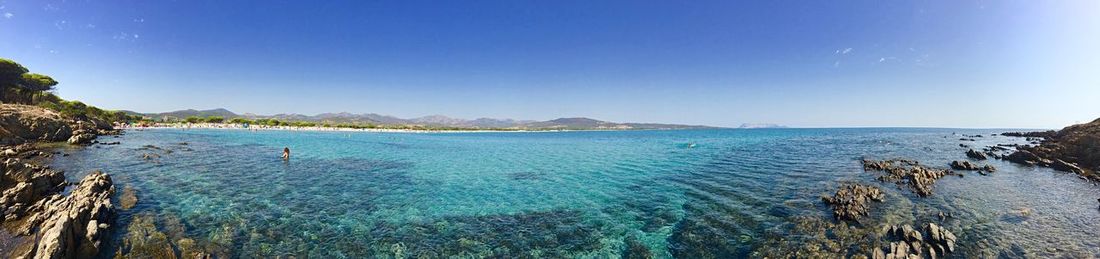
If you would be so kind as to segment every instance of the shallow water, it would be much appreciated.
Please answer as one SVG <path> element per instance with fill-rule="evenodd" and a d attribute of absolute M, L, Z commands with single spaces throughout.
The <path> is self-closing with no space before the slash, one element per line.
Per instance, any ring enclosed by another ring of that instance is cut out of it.
<path fill-rule="evenodd" d="M 132 187 L 140 197 L 136 207 L 121 212 L 118 226 L 124 226 L 137 215 L 151 214 L 176 219 L 183 225 L 186 235 L 202 243 L 218 246 L 238 257 L 308 256 L 321 258 L 474 256 L 479 257 L 618 257 L 650 253 L 657 257 L 749 257 L 769 239 L 784 236 L 794 217 L 808 216 L 832 219 L 820 197 L 836 190 L 842 183 L 859 182 L 880 186 L 888 193 L 887 202 L 876 206 L 869 223 L 925 223 L 940 211 L 953 215 L 942 224 L 960 237 L 960 250 L 951 256 L 1100 257 L 1100 213 L 1097 209 L 1100 188 L 1071 174 L 989 160 L 1000 170 L 989 176 L 946 177 L 938 182 L 933 195 L 924 199 L 888 183 L 881 183 L 861 169 L 860 158 L 912 158 L 929 165 L 945 167 L 949 161 L 966 159 L 960 142 L 977 148 L 998 143 L 1022 143 L 1020 138 L 988 136 L 1001 130 L 916 129 L 797 129 L 429 134 L 158 129 L 128 132 L 116 139 L 123 144 L 61 150 L 72 155 L 55 159 L 52 166 L 65 171 L 72 182 L 95 168 L 111 173 L 118 188 Z M 113 254 L 125 234 L 124 227 L 117 227 L 106 255 Z M 975 142 L 960 141 L 957 134 L 986 134 Z M 285 162 L 279 158 L 283 147 L 290 147 L 294 158 Z"/>

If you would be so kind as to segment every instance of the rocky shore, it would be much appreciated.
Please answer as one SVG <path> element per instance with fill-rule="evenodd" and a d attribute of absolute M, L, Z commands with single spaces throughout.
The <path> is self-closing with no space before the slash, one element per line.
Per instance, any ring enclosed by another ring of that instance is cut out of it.
<path fill-rule="evenodd" d="M 3 213 L 3 227 L 12 234 L 26 237 L 4 256 L 12 258 L 89 258 L 97 255 L 114 216 L 114 208 L 110 200 L 115 191 L 110 175 L 100 172 L 91 172 L 77 184 L 67 183 L 63 173 L 42 165 L 56 154 L 40 150 L 36 144 L 52 142 L 66 142 L 76 145 L 94 144 L 98 135 L 119 134 L 110 124 L 101 121 L 69 119 L 55 112 L 34 106 L 10 104 L 0 104 L 0 158 L 4 161 L 0 165 L 0 209 Z M 74 185 L 68 195 L 63 194 L 70 185 Z"/>
<path fill-rule="evenodd" d="M 1019 164 L 1049 167 L 1056 170 L 1075 173 L 1084 178 L 1100 182 L 1100 174 L 1096 173 L 1100 170 L 1100 118 L 1088 123 L 1069 126 L 1059 131 L 1027 132 L 1011 132 L 1001 134 L 1005 136 L 1025 137 L 1038 142 L 1036 146 L 1026 145 L 1016 147 L 1016 151 L 1003 159 Z"/>

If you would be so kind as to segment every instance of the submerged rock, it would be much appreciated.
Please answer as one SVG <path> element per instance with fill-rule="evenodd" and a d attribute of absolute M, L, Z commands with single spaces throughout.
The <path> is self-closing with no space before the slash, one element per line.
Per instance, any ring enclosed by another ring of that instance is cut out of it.
<path fill-rule="evenodd" d="M 630 236 L 625 239 L 626 247 L 622 255 L 622 258 L 633 259 L 651 259 L 655 257 L 650 250 L 634 236 Z"/>
<path fill-rule="evenodd" d="M 871 254 L 882 243 L 873 229 L 851 225 L 846 221 L 832 222 L 824 218 L 808 216 L 795 216 L 788 219 L 788 223 L 783 229 L 770 234 L 764 242 L 756 247 L 752 254 L 738 257 L 706 257 L 709 258 L 859 258 L 866 254 Z M 687 257 L 691 258 L 703 258 L 701 257 Z"/>
<path fill-rule="evenodd" d="M 868 215 L 871 202 L 882 202 L 885 196 L 883 192 L 877 187 L 857 184 L 844 186 L 831 197 L 821 197 L 825 203 L 833 206 L 833 213 L 834 217 L 840 220 L 855 220 L 863 216 Z"/>
<path fill-rule="evenodd" d="M 175 217 L 167 217 L 164 226 L 169 231 L 161 231 L 157 224 L 157 218 L 149 213 L 135 215 L 127 227 L 125 236 L 120 247 L 115 253 L 115 258 L 123 259 L 128 258 L 227 258 L 230 257 L 219 252 L 219 256 L 215 256 L 205 247 L 200 245 L 193 239 L 183 236 L 184 230 Z"/>
<path fill-rule="evenodd" d="M 124 187 L 121 195 L 119 199 L 120 201 L 120 205 L 123 210 L 128 210 L 132 208 L 137 204 L 138 198 L 134 189 L 129 186 Z"/>

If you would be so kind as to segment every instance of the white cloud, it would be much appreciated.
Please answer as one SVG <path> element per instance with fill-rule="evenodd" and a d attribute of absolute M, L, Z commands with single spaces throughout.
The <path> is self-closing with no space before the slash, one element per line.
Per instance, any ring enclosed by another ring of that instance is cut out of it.
<path fill-rule="evenodd" d="M 844 49 L 841 53 L 842 54 L 847 54 L 851 52 L 852 50 L 853 52 L 853 48 L 848 48 Z"/>
<path fill-rule="evenodd" d="M 2 15 L 6 18 L 9 19 L 13 17 L 14 15 L 15 14 L 8 12 L 6 12 Z"/>

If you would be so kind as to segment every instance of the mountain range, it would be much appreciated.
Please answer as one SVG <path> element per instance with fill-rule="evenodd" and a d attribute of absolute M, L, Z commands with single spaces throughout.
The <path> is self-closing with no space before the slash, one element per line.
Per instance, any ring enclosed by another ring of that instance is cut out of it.
<path fill-rule="evenodd" d="M 504 119 L 487 118 L 467 119 L 454 118 L 442 115 L 435 115 L 406 119 L 373 113 L 360 114 L 343 112 L 339 113 L 325 113 L 314 115 L 290 114 L 260 115 L 248 113 L 238 114 L 226 109 L 199 110 L 191 109 L 160 113 L 141 113 L 130 111 L 124 111 L 129 114 L 145 116 L 154 120 L 181 120 L 191 116 L 203 118 L 211 116 L 220 116 L 227 120 L 235 118 L 258 119 L 274 119 L 282 121 L 299 121 L 320 123 L 341 124 L 409 125 L 416 125 L 440 127 L 479 128 L 542 129 L 679 129 L 712 128 L 707 126 L 651 123 L 618 123 L 581 117 L 569 118 L 561 118 L 545 121 Z"/>

